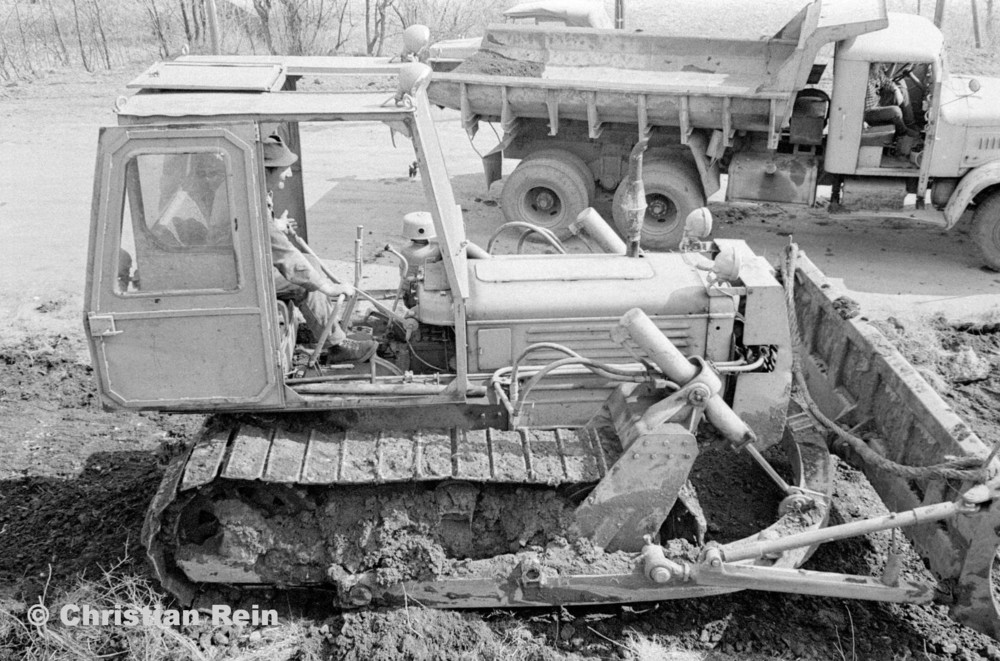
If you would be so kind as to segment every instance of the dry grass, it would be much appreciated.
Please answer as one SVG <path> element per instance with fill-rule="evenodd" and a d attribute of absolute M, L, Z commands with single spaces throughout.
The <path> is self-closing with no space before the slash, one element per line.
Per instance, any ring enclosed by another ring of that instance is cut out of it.
<path fill-rule="evenodd" d="M 214 658 L 224 658 L 236 661 L 284 661 L 294 658 L 304 661 L 320 661 L 321 642 L 308 621 L 290 620 L 275 626 L 254 629 L 250 627 L 213 628 L 203 624 L 196 627 L 177 627 L 154 621 L 146 625 L 64 626 L 58 621 L 60 609 L 67 604 L 99 610 L 143 611 L 169 608 L 160 592 L 145 578 L 123 570 L 124 561 L 103 572 L 98 580 L 79 580 L 74 587 L 57 595 L 43 597 L 42 601 L 50 613 L 49 623 L 41 628 L 29 624 L 24 616 L 0 609 L 0 658 L 21 659 L 25 661 L 98 661 L 108 659 L 141 659 L 145 661 L 207 661 Z M 225 645 L 219 645 L 221 630 L 229 640 Z"/>
<path fill-rule="evenodd" d="M 705 658 L 703 654 L 689 650 L 682 649 L 675 644 L 664 644 L 655 637 L 649 637 L 630 630 L 623 644 L 624 650 L 624 658 L 628 661 L 701 661 Z"/>

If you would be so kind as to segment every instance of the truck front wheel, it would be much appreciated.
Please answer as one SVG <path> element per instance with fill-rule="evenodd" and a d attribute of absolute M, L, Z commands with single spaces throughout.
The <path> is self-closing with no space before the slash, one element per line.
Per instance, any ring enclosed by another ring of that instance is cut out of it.
<path fill-rule="evenodd" d="M 994 192 L 978 205 L 974 213 L 972 232 L 974 240 L 979 248 L 985 264 L 996 270 L 1000 270 L 1000 192 Z"/>
<path fill-rule="evenodd" d="M 587 188 L 582 176 L 572 165 L 564 161 L 540 157 L 522 161 L 505 181 L 501 194 L 501 205 L 505 218 L 510 222 L 526 222 L 552 230 L 562 237 L 566 235 L 565 230 L 589 204 Z"/>
<path fill-rule="evenodd" d="M 642 247 L 653 250 L 669 250 L 677 248 L 683 236 L 685 220 L 690 212 L 704 205 L 705 201 L 701 184 L 694 166 L 678 160 L 648 160 L 643 163 L 642 175 L 647 205 L 641 238 Z M 616 228 L 624 236 L 627 232 L 627 219 L 622 208 L 622 202 L 628 187 L 627 177 L 619 185 L 614 196 L 613 215 Z"/>

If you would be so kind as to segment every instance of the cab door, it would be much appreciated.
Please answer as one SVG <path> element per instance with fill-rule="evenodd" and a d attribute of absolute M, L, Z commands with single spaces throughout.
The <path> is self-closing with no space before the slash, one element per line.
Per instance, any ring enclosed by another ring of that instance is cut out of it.
<path fill-rule="evenodd" d="M 103 129 L 100 135 L 85 297 L 85 323 L 103 402 L 132 408 L 198 410 L 273 408 L 283 403 L 276 347 L 276 315 L 266 233 L 262 219 L 258 136 L 255 124 L 241 123 L 194 129 L 161 127 L 120 127 Z"/>

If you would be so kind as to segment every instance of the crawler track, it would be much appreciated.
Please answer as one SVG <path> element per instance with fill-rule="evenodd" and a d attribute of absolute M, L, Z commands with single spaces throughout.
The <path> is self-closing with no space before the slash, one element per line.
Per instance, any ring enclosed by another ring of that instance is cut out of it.
<path fill-rule="evenodd" d="M 186 604 L 210 586 L 333 588 L 343 606 L 394 600 L 408 590 L 426 604 L 441 607 L 535 606 L 550 603 L 625 602 L 716 594 L 733 590 L 708 586 L 657 586 L 636 571 L 636 554 L 602 552 L 576 533 L 574 509 L 622 453 L 614 433 L 564 429 L 507 431 L 458 429 L 380 432 L 375 434 L 296 430 L 293 418 L 266 426 L 210 418 L 197 443 L 171 464 L 152 504 L 143 531 L 143 540 L 161 583 Z M 830 487 L 830 462 L 821 438 L 807 433 L 803 442 L 786 441 L 791 469 L 801 484 L 823 491 Z M 789 512 L 768 528 L 771 537 L 822 525 L 828 512 L 825 505 L 807 514 Z M 673 516 L 662 532 L 679 530 L 680 538 L 664 544 L 679 558 L 695 559 L 696 526 L 689 515 L 686 523 Z M 524 585 L 524 573 L 577 578 L 579 583 L 556 594 Z M 779 566 L 798 566 L 809 553 L 805 550 L 784 555 Z M 733 487 L 737 502 L 750 496 Z"/>

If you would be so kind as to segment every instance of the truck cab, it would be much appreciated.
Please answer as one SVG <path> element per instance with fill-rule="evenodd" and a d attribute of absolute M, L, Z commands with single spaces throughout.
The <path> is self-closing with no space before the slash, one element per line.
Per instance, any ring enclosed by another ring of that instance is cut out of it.
<path fill-rule="evenodd" d="M 1000 198 L 994 197 L 1000 186 L 1000 80 L 954 74 L 949 71 L 942 34 L 928 19 L 916 15 L 889 13 L 888 27 L 837 42 L 823 169 L 834 188 L 833 201 L 850 206 L 855 192 L 870 205 L 873 194 L 884 196 L 886 208 L 900 209 L 907 194 L 914 194 L 912 205 L 906 208 L 912 217 L 951 229 L 970 206 L 974 211 L 973 232 L 987 265 L 1000 269 Z M 906 88 L 919 136 L 914 140 L 893 139 L 891 126 L 868 126 L 863 120 L 867 82 L 870 68 L 877 64 L 887 65 L 893 79 Z"/>
<path fill-rule="evenodd" d="M 832 174 L 852 175 L 918 177 L 922 169 L 930 170 L 930 159 L 925 160 L 917 150 L 904 154 L 892 148 L 892 135 L 886 136 L 886 125 L 867 125 L 863 118 L 870 70 L 872 66 L 886 65 L 893 81 L 907 88 L 916 124 L 920 128 L 925 149 L 933 144 L 935 122 L 931 121 L 931 109 L 937 104 L 941 91 L 941 80 L 947 76 L 943 64 L 944 45 L 941 33 L 932 23 L 921 17 L 907 14 L 889 14 L 889 28 L 865 34 L 838 43 L 835 50 L 833 85 L 824 170 Z"/>

